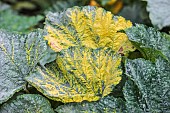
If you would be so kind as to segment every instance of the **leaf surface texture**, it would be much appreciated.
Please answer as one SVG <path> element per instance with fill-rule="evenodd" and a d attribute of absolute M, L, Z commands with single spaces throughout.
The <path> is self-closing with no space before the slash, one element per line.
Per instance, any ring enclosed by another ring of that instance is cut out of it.
<path fill-rule="evenodd" d="M 133 109 L 133 113 L 139 112 L 160 113 L 160 112 L 167 113 L 170 111 L 170 90 L 169 92 L 170 86 L 170 75 L 169 77 L 170 69 L 170 64 L 166 60 L 161 57 L 160 57 L 158 58 L 157 58 L 155 63 L 142 59 L 128 60 L 127 59 L 125 67 L 126 69 L 126 73 L 127 75 L 131 80 L 128 81 L 125 86 L 124 91 L 125 98 L 127 102 L 126 104 L 128 109 L 131 110 Z"/>
<path fill-rule="evenodd" d="M 152 61 L 153 61 L 160 56 L 161 56 L 170 61 L 170 35 L 163 33 L 162 33 L 155 29 L 151 27 L 148 27 L 144 25 L 141 25 L 137 24 L 137 25 L 126 30 L 126 33 L 130 41 L 132 41 L 137 49 L 143 54 L 144 58 L 148 59 Z"/>
<path fill-rule="evenodd" d="M 109 94 L 112 90 L 112 86 L 114 86 L 120 82 L 121 78 L 122 71 L 120 66 L 121 60 L 121 59 L 120 55 L 114 55 L 113 51 L 101 49 L 92 50 L 94 49 L 83 48 L 71 47 L 70 49 L 64 50 L 57 54 L 57 57 L 56 64 L 51 64 L 51 66 L 45 66 L 47 67 L 46 71 L 39 68 L 37 68 L 37 71 L 30 76 L 26 78 L 28 82 L 29 82 L 34 86 L 41 92 L 48 97 L 54 100 L 61 101 L 65 103 L 68 102 L 80 102 L 84 100 L 93 101 L 95 101 Z"/>
<path fill-rule="evenodd" d="M 88 6 L 82 8 L 78 7 L 70 8 L 65 11 L 61 13 L 49 13 L 46 18 L 46 27 L 45 27 L 48 32 L 48 34 L 45 38 L 48 42 L 50 46 L 54 51 L 58 52 L 62 50 L 62 49 L 66 49 L 70 47 L 71 46 L 82 46 L 95 49 L 100 47 L 111 48 L 113 51 L 123 53 L 121 54 L 126 54 L 130 51 L 133 51 L 134 49 L 131 43 L 128 39 L 125 33 L 119 32 L 119 31 L 123 30 L 132 26 L 131 22 L 126 20 L 122 17 L 117 17 L 112 15 L 111 12 L 108 12 L 101 8 L 97 8 Z"/>
<path fill-rule="evenodd" d="M 23 94 L 25 95 L 21 95 L 17 96 L 17 98 L 13 100 L 8 101 L 8 102 L 3 104 L 0 108 L 0 113 L 55 113 L 51 107 L 51 106 L 48 100 L 42 96 L 41 95 L 33 94 Z"/>
<path fill-rule="evenodd" d="M 29 33 L 30 34 L 23 34 L 21 35 L 10 33 L 6 31 L 2 30 L 0 30 L 0 103 L 4 102 L 10 98 L 14 93 L 19 91 L 24 87 L 25 83 L 24 77 L 28 75 L 33 69 L 36 66 L 43 54 L 46 49 L 46 45 L 45 41 L 43 41 L 41 32 L 39 30 L 39 34 L 37 31 Z"/>
<path fill-rule="evenodd" d="M 119 98 L 117 99 L 111 96 L 107 96 L 96 102 L 90 102 L 92 103 L 87 102 L 77 103 L 71 103 L 59 106 L 59 107 L 54 110 L 58 112 L 59 113 L 116 113 L 114 112 L 119 113 L 124 113 L 126 112 L 125 108 L 126 110 L 125 102 L 121 99 Z"/>

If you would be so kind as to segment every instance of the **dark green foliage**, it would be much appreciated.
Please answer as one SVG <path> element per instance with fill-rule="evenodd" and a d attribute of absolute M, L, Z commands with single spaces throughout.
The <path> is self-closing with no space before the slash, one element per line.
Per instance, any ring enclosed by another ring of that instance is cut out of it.
<path fill-rule="evenodd" d="M 169 61 L 170 61 L 170 35 L 168 35 L 164 33 L 162 33 L 151 27 L 148 27 L 144 25 L 141 25 L 137 24 L 137 25 L 130 28 L 125 31 L 130 41 L 132 41 L 137 48 L 142 53 L 145 58 L 151 60 L 151 61 L 155 61 L 155 58 L 158 58 L 158 56 L 162 56 L 163 57 Z"/>
<path fill-rule="evenodd" d="M 126 108 L 125 103 L 122 99 L 118 98 L 114 98 L 113 96 L 107 96 L 96 102 L 90 102 L 92 103 L 87 102 L 77 103 L 73 103 L 67 104 L 60 106 L 54 110 L 57 111 L 59 113 L 115 113 L 113 112 L 119 113 L 123 113 L 127 112 L 125 110 Z"/>
<path fill-rule="evenodd" d="M 127 60 L 126 63 L 125 67 L 126 71 L 126 74 L 129 78 L 130 79 L 134 81 L 135 82 L 133 82 L 129 80 L 126 84 L 124 90 L 124 92 L 125 98 L 127 102 L 126 104 L 128 109 L 131 110 L 135 110 L 131 112 L 136 113 L 140 112 L 159 113 L 168 113 L 170 110 L 170 75 L 169 77 L 170 69 L 170 63 L 160 57 L 161 58 L 156 59 L 156 62 L 154 63 L 150 63 L 152 62 L 143 59 Z"/>
<path fill-rule="evenodd" d="M 3 102 L 7 101 L 14 93 L 20 91 L 25 85 L 24 77 L 28 76 L 29 74 L 34 68 L 37 64 L 42 56 L 43 56 L 46 49 L 46 44 L 44 40 L 42 40 L 42 34 L 40 30 L 35 31 L 28 34 L 22 34 L 22 35 L 6 32 L 8 31 L 0 30 L 0 104 Z"/>
<path fill-rule="evenodd" d="M 90 113 L 170 113 L 170 35 L 168 34 L 170 30 L 170 0 L 29 0 L 1 0 L 0 3 L 0 113 Z M 103 7 L 108 11 L 126 18 L 126 20 L 103 10 L 103 9 L 98 10 L 98 14 L 93 11 L 97 8 L 88 6 L 88 11 L 84 5 L 91 5 Z M 102 45 L 114 48 L 115 44 L 118 48 L 114 49 L 116 53 L 112 55 Z M 121 76 L 118 78 L 119 82 L 110 80 L 115 76 L 108 76 L 111 72 Z M 119 63 L 111 61 L 116 57 L 118 53 L 120 58 Z M 136 51 L 125 54 L 123 53 L 130 49 Z M 44 19 L 46 25 L 43 30 L 33 30 L 37 28 L 44 28 Z M 76 48 L 82 45 L 91 49 Z M 81 6 L 82 8 L 76 7 L 72 13 L 72 6 Z M 131 27 L 131 22 L 136 23 L 141 23 Z M 46 39 L 53 50 L 47 45 Z M 146 26 L 141 24 L 157 27 L 155 28 Z M 127 19 L 131 21 L 128 26 Z M 94 42 L 99 44 L 94 46 Z M 162 29 L 160 32 L 156 29 Z M 94 95 L 89 95 L 94 93 Z M 115 82 L 116 84 L 112 85 Z"/>
<path fill-rule="evenodd" d="M 3 104 L 0 108 L 0 113 L 54 113 L 53 109 L 52 109 L 50 104 L 48 100 L 42 96 L 41 95 L 31 94 L 22 94 L 24 95 L 17 96 L 17 99 L 8 101 L 7 103 Z"/>
<path fill-rule="evenodd" d="M 43 17 L 39 15 L 38 16 L 34 16 L 30 17 L 18 15 L 17 13 L 12 11 L 13 10 L 7 10 L 0 12 L 0 27 L 1 29 L 5 29 L 11 31 L 25 32 L 30 30 L 33 29 L 34 26 L 38 24 L 39 21 L 43 19 Z"/>

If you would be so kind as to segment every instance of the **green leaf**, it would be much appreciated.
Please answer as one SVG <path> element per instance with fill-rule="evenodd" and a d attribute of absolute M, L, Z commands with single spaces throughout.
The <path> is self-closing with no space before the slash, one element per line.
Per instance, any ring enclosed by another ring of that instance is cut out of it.
<path fill-rule="evenodd" d="M 0 30 L 0 104 L 8 100 L 14 93 L 19 91 L 23 88 L 25 84 L 24 77 L 26 76 L 32 71 L 39 61 L 43 54 L 46 49 L 46 44 L 44 40 L 42 38 L 42 34 L 40 30 L 36 32 L 32 32 L 26 35 L 26 34 L 19 35 L 19 34 L 10 33 L 6 31 L 2 30 Z"/>
<path fill-rule="evenodd" d="M 156 58 L 158 58 L 158 56 L 162 56 L 163 57 L 169 61 L 170 61 L 170 35 L 164 34 L 166 33 L 161 33 L 155 29 L 151 27 L 148 27 L 144 25 L 140 25 L 138 24 L 135 26 L 130 28 L 125 31 L 130 41 L 132 41 L 138 50 L 143 54 L 144 58 L 148 59 L 152 61 L 155 61 Z"/>
<path fill-rule="evenodd" d="M 165 60 L 161 57 L 155 60 L 157 61 L 154 63 L 143 59 L 127 60 L 126 63 L 125 67 L 126 69 L 126 73 L 127 75 L 132 81 L 127 82 L 125 88 L 124 87 L 124 92 L 125 98 L 127 102 L 127 106 L 130 110 L 133 109 L 134 109 L 134 113 L 136 113 L 138 111 L 142 112 L 141 113 L 145 112 L 154 113 L 168 113 L 170 110 L 170 75 L 169 77 L 170 69 L 170 63 Z M 134 82 L 134 83 L 132 82 L 133 80 Z"/>
<path fill-rule="evenodd" d="M 3 104 L 0 108 L 0 112 L 3 113 L 54 113 L 53 109 L 52 109 L 50 104 L 48 100 L 42 96 L 41 95 L 33 94 L 23 94 L 25 95 L 16 96 L 18 97 L 14 100 L 11 100 L 6 103 Z"/>
<path fill-rule="evenodd" d="M 14 11 L 9 10 L 5 10 L 5 11 L 0 12 L 0 27 L 1 29 L 5 29 L 10 31 L 25 32 L 32 28 L 33 27 L 38 24 L 38 22 L 42 20 L 43 18 L 43 17 L 39 15 L 37 16 L 33 16 L 29 17 L 16 14 Z"/>
<path fill-rule="evenodd" d="M 122 99 L 119 98 L 117 99 L 111 96 L 107 96 L 96 102 L 89 102 L 75 103 L 71 103 L 59 106 L 59 107 L 54 110 L 58 112 L 59 113 L 124 113 L 126 112 L 126 108 L 125 103 Z"/>
<path fill-rule="evenodd" d="M 38 66 L 37 71 L 32 74 L 28 77 L 26 77 L 26 80 L 35 87 L 46 96 L 52 100 L 61 101 L 65 103 L 70 102 L 80 102 L 84 100 L 91 101 L 95 101 L 107 95 L 112 92 L 112 87 L 118 84 L 121 79 L 122 70 L 120 69 L 121 59 L 120 55 L 115 55 L 111 50 L 97 49 L 91 49 L 80 47 L 81 48 L 75 47 L 71 47 L 71 48 L 60 51 L 62 52 L 57 53 L 57 58 L 56 63 L 58 64 L 52 64 L 49 66 L 44 70 L 39 67 Z"/>
<path fill-rule="evenodd" d="M 133 45 L 131 43 L 128 39 L 125 33 L 119 32 L 119 31 L 123 30 L 132 26 L 131 22 L 126 20 L 122 17 L 116 17 L 109 12 L 108 12 L 101 8 L 97 8 L 88 6 L 84 7 L 76 7 L 70 8 L 63 12 L 59 13 L 49 13 L 47 16 L 45 29 L 47 30 L 48 34 L 45 38 L 48 42 L 50 47 L 55 51 L 58 52 L 62 50 L 62 49 L 66 49 L 70 47 L 71 46 L 82 46 L 95 49 L 101 47 L 110 48 L 117 53 L 121 53 L 126 55 L 129 51 L 134 51 Z"/>
<path fill-rule="evenodd" d="M 132 80 L 128 80 L 127 82 L 126 80 L 125 86 L 123 91 L 125 99 L 126 99 L 126 107 L 128 112 L 133 113 L 141 113 L 146 112 L 146 107 L 144 99 L 142 101 L 142 97 L 137 86 L 136 85 Z"/>
<path fill-rule="evenodd" d="M 160 29 L 162 29 L 164 27 L 170 26 L 170 6 L 169 8 L 170 4 L 170 1 L 168 0 L 147 0 L 147 11 L 149 12 L 149 16 L 151 20 L 152 24 Z"/>

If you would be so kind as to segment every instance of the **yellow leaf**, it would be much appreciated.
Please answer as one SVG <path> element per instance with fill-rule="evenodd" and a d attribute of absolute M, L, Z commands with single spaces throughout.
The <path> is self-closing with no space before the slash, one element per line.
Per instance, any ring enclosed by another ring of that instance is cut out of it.
<path fill-rule="evenodd" d="M 111 14 L 111 12 L 108 12 L 101 8 L 89 7 L 85 7 L 81 8 L 79 7 L 75 7 L 69 9 L 62 13 L 55 15 L 54 13 L 55 20 L 55 22 L 53 18 L 47 17 L 46 23 L 46 28 L 48 32 L 48 35 L 44 38 L 48 41 L 51 48 L 57 52 L 61 51 L 63 49 L 67 49 L 72 46 L 82 46 L 95 49 L 98 48 L 111 48 L 113 51 L 118 52 L 121 48 L 126 52 L 121 54 L 126 54 L 130 51 L 133 51 L 134 49 L 132 45 L 128 39 L 125 33 L 120 33 L 119 31 L 126 29 L 132 26 L 131 22 L 126 20 L 122 17 L 116 17 Z M 124 44 L 128 44 L 128 48 L 125 48 Z"/>
<path fill-rule="evenodd" d="M 112 89 L 112 85 L 113 86 L 117 85 L 120 82 L 121 78 L 122 71 L 120 67 L 121 62 L 121 58 L 120 55 L 115 55 L 114 52 L 108 49 L 107 50 L 103 49 L 90 49 L 82 47 L 72 47 L 66 50 L 62 50 L 61 52 L 57 53 L 57 59 L 56 64 L 51 64 L 46 71 L 39 68 L 36 70 L 38 71 L 26 79 L 41 92 L 48 97 L 52 99 L 57 101 L 61 101 L 65 103 L 70 102 L 82 102 L 83 100 L 92 101 L 96 101 L 105 96 L 111 93 Z"/>
<path fill-rule="evenodd" d="M 46 70 L 38 68 L 36 72 L 29 77 L 27 77 L 27 81 L 28 81 L 41 92 L 48 97 L 52 99 L 57 101 L 61 101 L 65 103 L 72 102 L 82 102 L 83 100 L 92 101 L 96 101 L 105 96 L 111 93 L 112 87 L 116 85 L 120 82 L 121 78 L 122 71 L 120 66 L 121 64 L 121 54 L 127 55 L 129 51 L 133 51 L 134 49 L 132 45 L 128 39 L 125 33 L 120 31 L 132 26 L 132 23 L 130 21 L 126 21 L 123 17 L 114 17 L 111 13 L 106 11 L 101 8 L 89 7 L 75 7 L 67 10 L 61 13 L 51 13 L 47 16 L 46 25 L 46 29 L 48 33 L 45 38 L 48 42 L 50 47 L 57 52 L 56 63 L 48 66 Z"/>

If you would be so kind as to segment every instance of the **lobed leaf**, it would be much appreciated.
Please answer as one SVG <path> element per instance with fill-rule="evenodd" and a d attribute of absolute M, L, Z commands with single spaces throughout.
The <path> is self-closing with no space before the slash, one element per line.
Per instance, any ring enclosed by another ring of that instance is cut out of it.
<path fill-rule="evenodd" d="M 11 100 L 6 103 L 3 104 L 0 108 L 0 112 L 3 113 L 55 113 L 51 107 L 51 106 L 48 100 L 42 96 L 41 95 L 33 94 L 23 94 L 25 95 L 16 96 L 18 97 L 14 100 Z"/>
<path fill-rule="evenodd" d="M 130 41 L 132 41 L 136 47 L 137 48 L 138 48 L 145 58 L 150 60 L 153 61 L 160 56 L 161 56 L 170 61 L 170 35 L 164 34 L 166 33 L 161 33 L 155 29 L 151 27 L 147 27 L 143 25 L 138 25 L 138 24 L 135 26 L 130 28 L 125 31 Z"/>
<path fill-rule="evenodd" d="M 61 52 L 57 53 L 57 57 L 56 64 L 51 64 L 51 66 L 45 66 L 48 68 L 44 70 L 39 67 L 38 66 L 37 71 L 32 74 L 28 77 L 26 77 L 26 80 L 35 87 L 46 96 L 52 99 L 57 101 L 61 101 L 65 103 L 70 102 L 80 102 L 84 100 L 91 101 L 95 101 L 107 95 L 112 92 L 112 87 L 118 84 L 121 79 L 122 70 L 120 69 L 121 59 L 120 55 L 115 55 L 111 50 L 97 49 L 92 49 L 81 47 L 80 48 L 76 47 L 71 47 L 68 49 L 62 50 Z"/>
<path fill-rule="evenodd" d="M 126 69 L 126 73 L 127 75 L 132 81 L 128 81 L 125 86 L 124 91 L 125 98 L 127 102 L 127 108 L 130 110 L 134 109 L 133 113 L 139 112 L 160 113 L 168 113 L 170 110 L 170 84 L 170 75 L 169 77 L 170 69 L 170 63 L 165 60 L 161 57 L 155 60 L 157 61 L 154 63 L 143 59 L 127 60 L 126 63 L 125 67 Z M 133 84 L 132 80 L 133 81 L 135 82 Z"/>
<path fill-rule="evenodd" d="M 32 32 L 26 35 L 27 34 L 17 35 L 19 34 L 10 33 L 6 31 L 2 30 L 0 30 L 0 104 L 6 101 L 16 92 L 20 91 L 24 87 L 25 83 L 24 77 L 28 75 L 34 68 L 39 61 L 43 54 L 46 49 L 46 44 L 44 40 L 42 38 L 42 33 L 39 31 Z"/>
<path fill-rule="evenodd" d="M 123 17 L 116 17 L 111 14 L 111 12 L 108 12 L 101 8 L 97 8 L 88 6 L 82 8 L 78 7 L 70 8 L 65 11 L 61 13 L 50 13 L 47 15 L 45 28 L 48 32 L 48 34 L 45 38 L 48 42 L 50 46 L 54 51 L 58 52 L 71 46 L 82 46 L 95 49 L 100 47 L 111 48 L 115 53 L 119 52 L 123 54 L 127 54 L 129 51 L 133 51 L 134 49 L 131 43 L 128 39 L 125 33 L 119 32 L 119 31 L 123 30 L 132 26 L 132 24 L 130 21 L 126 21 Z"/>

